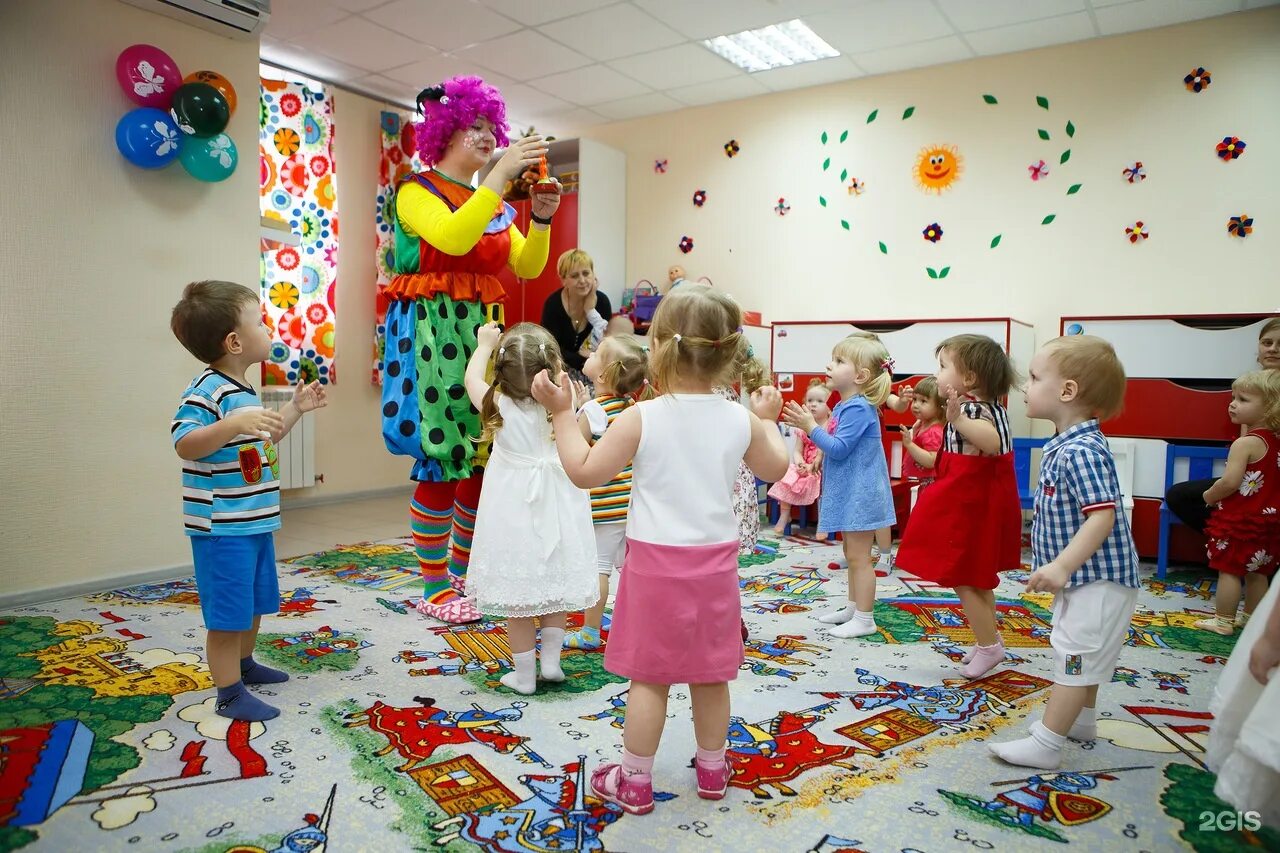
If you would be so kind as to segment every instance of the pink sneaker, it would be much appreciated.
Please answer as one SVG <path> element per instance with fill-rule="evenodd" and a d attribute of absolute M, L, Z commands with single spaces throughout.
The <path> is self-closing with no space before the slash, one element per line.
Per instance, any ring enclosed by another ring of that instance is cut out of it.
<path fill-rule="evenodd" d="M 460 624 L 478 621 L 483 617 L 472 598 L 457 597 L 439 604 L 432 604 L 421 598 L 416 606 L 416 610 L 421 614 L 450 624 Z"/>
<path fill-rule="evenodd" d="M 695 757 L 694 763 L 696 771 L 698 794 L 700 798 L 711 800 L 719 800 L 725 796 L 731 774 L 730 767 L 726 759 L 722 766 L 709 768 L 698 762 Z"/>
<path fill-rule="evenodd" d="M 974 679 L 980 677 L 993 669 L 1005 660 L 1005 648 L 1002 642 L 989 647 L 976 646 L 970 661 L 961 668 L 962 674 L 967 678 Z"/>
<path fill-rule="evenodd" d="M 624 773 L 619 763 L 607 763 L 596 769 L 591 776 L 591 786 L 594 793 L 603 799 L 617 804 L 627 813 L 635 815 L 643 815 L 652 811 L 654 807 L 652 780 L 649 774 L 629 775 Z"/>

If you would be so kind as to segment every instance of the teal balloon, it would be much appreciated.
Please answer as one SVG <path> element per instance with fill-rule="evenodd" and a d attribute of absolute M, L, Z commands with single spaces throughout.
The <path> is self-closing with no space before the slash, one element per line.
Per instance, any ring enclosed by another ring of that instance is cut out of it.
<path fill-rule="evenodd" d="M 209 138 L 187 138 L 179 154 L 179 160 L 184 169 L 195 178 L 203 182 L 218 182 L 224 180 L 234 172 L 238 163 L 238 153 L 233 140 L 227 134 L 223 133 Z"/>

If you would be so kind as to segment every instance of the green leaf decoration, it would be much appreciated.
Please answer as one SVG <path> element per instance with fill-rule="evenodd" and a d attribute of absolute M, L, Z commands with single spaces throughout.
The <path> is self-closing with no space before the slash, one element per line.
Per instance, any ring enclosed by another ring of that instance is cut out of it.
<path fill-rule="evenodd" d="M 841 219 L 840 223 L 843 229 L 847 231 L 850 230 L 850 225 L 848 221 Z"/>
<path fill-rule="evenodd" d="M 842 169 L 840 180 L 842 183 L 846 181 L 848 176 L 848 172 L 847 169 Z"/>
<path fill-rule="evenodd" d="M 1065 149 L 1062 153 L 1060 157 L 1060 164 L 1065 164 L 1070 158 L 1071 153 L 1070 149 Z"/>
<path fill-rule="evenodd" d="M 902 116 L 902 120 L 909 119 L 914 113 L 915 107 L 910 105 L 904 112 Z"/>
<path fill-rule="evenodd" d="M 1067 192 L 1067 195 L 1073 195 L 1077 193 L 1081 188 L 1083 184 L 1075 184 L 1070 186 Z"/>
<path fill-rule="evenodd" d="M 1000 244 L 1002 236 L 1001 234 L 998 234 L 991 240 L 989 248 L 994 249 Z"/>
<path fill-rule="evenodd" d="M 823 163 L 822 167 L 823 171 L 828 170 L 831 162 L 831 158 L 826 158 Z"/>
<path fill-rule="evenodd" d="M 991 105 L 997 104 L 998 102 L 997 98 L 993 95 L 989 94 L 984 94 L 982 97 L 985 103 Z"/>
<path fill-rule="evenodd" d="M 950 268 L 949 266 L 941 269 L 938 274 L 939 279 L 945 278 L 949 274 Z"/>
<path fill-rule="evenodd" d="M 883 242 L 878 242 L 879 248 L 882 254 L 888 254 L 888 250 L 886 244 Z"/>
<path fill-rule="evenodd" d="M 1050 109 L 1049 108 L 1049 103 L 1048 99 L 1042 96 L 1037 96 L 1036 101 L 1037 105 L 1046 110 Z"/>
<path fill-rule="evenodd" d="M 844 130 L 841 135 L 839 141 L 841 143 L 845 142 L 849 134 L 849 130 Z"/>
<path fill-rule="evenodd" d="M 874 121 L 877 117 L 878 113 L 878 109 L 871 111 L 866 120 L 867 125 L 868 124 Z"/>
<path fill-rule="evenodd" d="M 824 146 L 828 141 L 828 135 L 826 131 L 823 131 L 821 135 L 821 142 Z"/>
<path fill-rule="evenodd" d="M 1074 136 L 1075 128 L 1074 124 L 1069 120 L 1066 125 L 1065 131 L 1069 138 Z"/>
<path fill-rule="evenodd" d="M 932 268 L 926 268 L 928 275 L 931 279 L 938 279 L 938 274 L 936 270 Z"/>
<path fill-rule="evenodd" d="M 1042 225 L 1046 225 L 1051 223 L 1056 219 L 1056 214 L 1050 214 L 1043 219 L 1041 223 Z"/>
<path fill-rule="evenodd" d="M 1047 141 L 1050 139 L 1050 135 L 1048 131 L 1043 129 L 1038 129 L 1037 133 L 1040 139 Z"/>
<path fill-rule="evenodd" d="M 824 196 L 820 196 L 819 201 L 821 206 L 826 207 L 827 205 L 827 201 Z"/>

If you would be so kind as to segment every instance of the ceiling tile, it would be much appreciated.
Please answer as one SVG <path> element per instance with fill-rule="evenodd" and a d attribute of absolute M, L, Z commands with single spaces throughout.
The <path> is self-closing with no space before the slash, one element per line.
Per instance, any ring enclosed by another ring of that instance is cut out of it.
<path fill-rule="evenodd" d="M 273 0 L 271 13 L 263 35 L 287 41 L 335 22 L 350 15 L 349 11 L 321 0 Z"/>
<path fill-rule="evenodd" d="M 526 117 L 537 129 L 541 133 L 565 138 L 583 128 L 604 123 L 609 120 L 604 117 L 588 109 L 581 108 L 548 116 L 532 115 Z"/>
<path fill-rule="evenodd" d="M 567 102 L 527 85 L 518 84 L 500 88 L 507 106 L 508 113 L 545 115 L 574 108 L 575 104 Z"/>
<path fill-rule="evenodd" d="M 619 4 L 540 26 L 539 31 L 567 46 L 597 60 L 608 60 L 669 46 L 685 41 L 684 37 L 630 4 Z"/>
<path fill-rule="evenodd" d="M 688 105 L 702 105 L 768 94 L 772 91 L 755 79 L 753 75 L 743 75 L 738 77 L 666 90 L 666 94 Z"/>
<path fill-rule="evenodd" d="M 948 37 L 939 39 L 854 55 L 853 60 L 869 74 L 879 74 L 958 61 L 973 58 L 973 53 L 959 37 Z"/>
<path fill-rule="evenodd" d="M 387 2 L 387 0 L 327 0 L 327 2 L 351 12 L 356 13 L 365 11 L 373 7 L 381 5 Z M 277 4 L 277 0 L 272 0 L 272 14 L 274 15 Z"/>
<path fill-rule="evenodd" d="M 359 68 L 331 58 L 311 50 L 303 49 L 293 44 L 265 39 L 260 43 L 260 58 L 265 62 L 296 71 L 310 77 L 335 82 L 346 82 L 369 74 L 369 69 Z"/>
<path fill-rule="evenodd" d="M 492 9 L 507 17 L 518 21 L 528 26 L 534 26 L 616 4 L 620 0 L 479 0 L 483 5 Z"/>
<path fill-rule="evenodd" d="M 953 28 L 928 0 L 875 0 L 855 8 L 815 14 L 806 18 L 806 23 L 832 46 L 846 54 L 854 54 L 953 35 Z"/>
<path fill-rule="evenodd" d="M 839 0 L 696 0 L 632 0 L 635 4 L 687 37 L 699 40 L 759 28 L 805 16 L 812 13 L 838 7 L 846 9 L 853 7 L 856 3 Z"/>
<path fill-rule="evenodd" d="M 384 71 L 384 76 L 420 88 L 435 84 L 454 76 L 468 75 L 482 77 L 487 82 L 502 90 L 509 86 L 515 85 L 515 81 L 462 60 L 455 56 L 439 53 L 430 48 L 423 46 L 419 52 L 421 58 L 411 63 Z"/>
<path fill-rule="evenodd" d="M 749 75 L 754 79 L 773 91 L 793 89 L 824 84 L 863 76 L 863 72 L 847 57 L 840 56 L 832 58 L 767 70 Z"/>
<path fill-rule="evenodd" d="M 587 65 L 591 60 L 554 42 L 538 32 L 531 30 L 523 30 L 455 53 L 462 59 L 499 72 L 512 79 L 527 80 Z"/>
<path fill-rule="evenodd" d="M 586 106 L 647 93 L 647 87 L 603 65 L 594 65 L 530 81 L 534 87 L 571 102 Z"/>
<path fill-rule="evenodd" d="M 375 74 L 357 78 L 349 81 L 351 87 L 407 105 L 414 103 L 418 90 L 414 87 L 381 75 Z"/>
<path fill-rule="evenodd" d="M 1110 35 L 1163 26 L 1225 14 L 1239 10 L 1239 3 L 1235 0 L 1138 0 L 1132 3 L 1095 9 L 1095 14 L 1102 35 Z"/>
<path fill-rule="evenodd" d="M 685 44 L 615 60 L 608 63 L 610 67 L 656 89 L 663 89 L 743 75 L 742 71 L 731 63 L 699 44 Z"/>
<path fill-rule="evenodd" d="M 367 12 L 364 17 L 418 41 L 431 45 L 443 51 L 450 51 L 489 40 L 523 28 L 520 24 L 476 4 L 451 0 L 396 0 Z"/>
<path fill-rule="evenodd" d="M 962 31 L 989 29 L 1036 19 L 1053 17 L 1086 10 L 1085 0 L 999 0 L 984 0 L 977 2 L 970 0 L 937 0 L 937 5 L 956 28 Z"/>
<path fill-rule="evenodd" d="M 429 52 L 424 46 L 406 37 L 357 16 L 353 16 L 292 40 L 294 44 L 305 49 L 315 50 L 353 65 L 373 71 L 381 71 L 404 65 Z"/>
<path fill-rule="evenodd" d="M 593 110 L 612 120 L 620 120 L 684 109 L 686 105 L 660 93 L 650 93 L 634 97 L 600 104 L 593 106 Z"/>
<path fill-rule="evenodd" d="M 991 55 L 1031 49 L 1093 38 L 1097 35 L 1092 20 L 1085 11 L 1072 14 L 989 29 L 965 34 L 965 39 L 975 52 L 981 55 Z"/>

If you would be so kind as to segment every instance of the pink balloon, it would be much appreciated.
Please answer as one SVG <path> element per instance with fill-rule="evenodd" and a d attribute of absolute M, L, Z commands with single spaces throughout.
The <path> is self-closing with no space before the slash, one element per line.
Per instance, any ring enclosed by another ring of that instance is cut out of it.
<path fill-rule="evenodd" d="M 134 44 L 123 50 L 116 60 L 116 74 L 118 83 L 129 98 L 140 105 L 168 110 L 174 93 L 183 82 L 182 75 L 172 58 L 162 50 L 150 44 Z"/>

